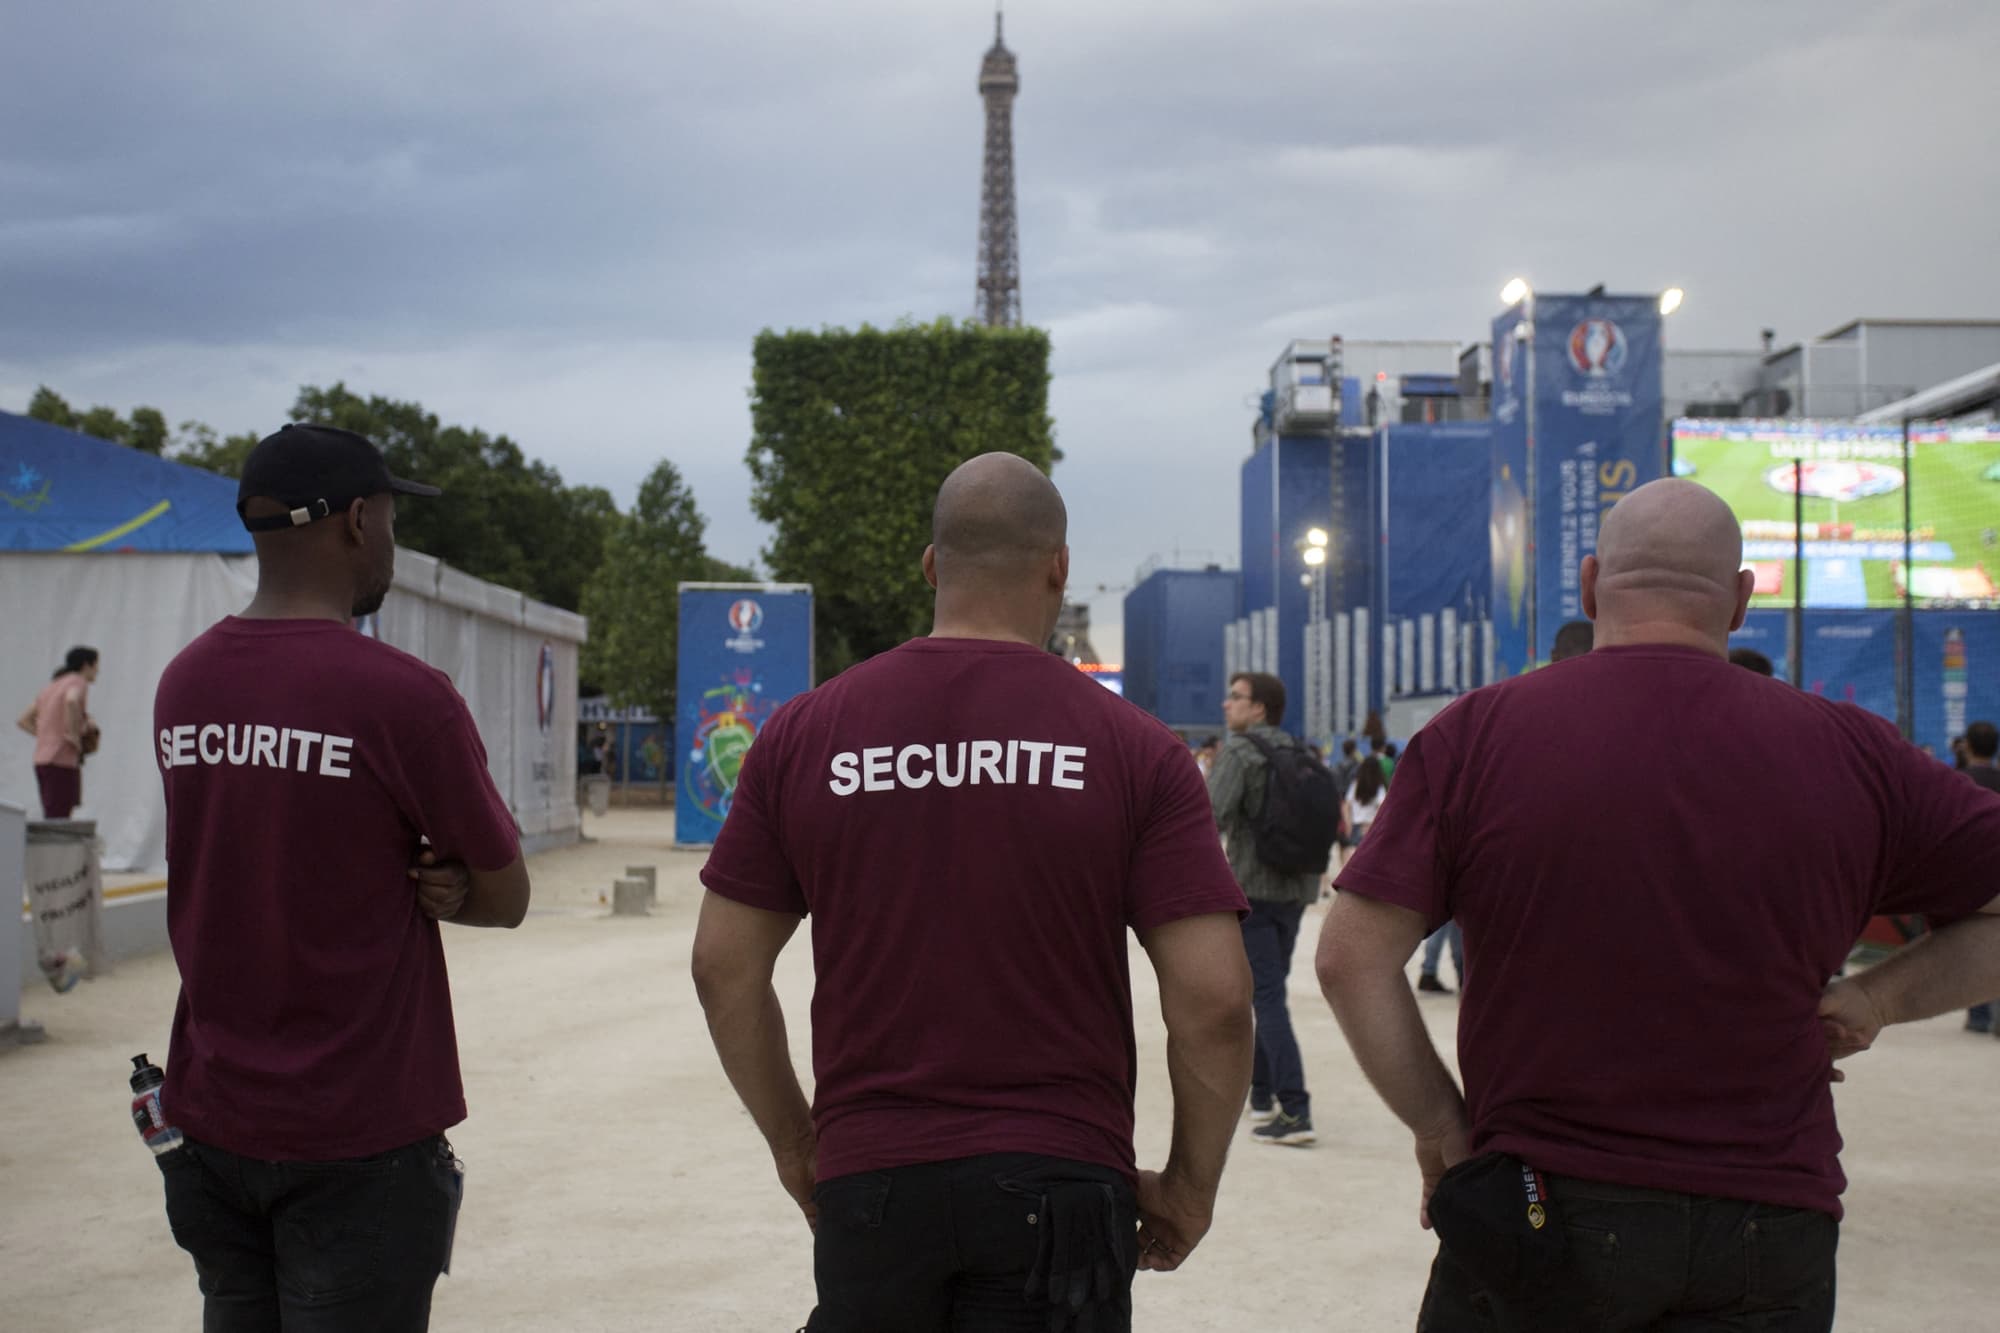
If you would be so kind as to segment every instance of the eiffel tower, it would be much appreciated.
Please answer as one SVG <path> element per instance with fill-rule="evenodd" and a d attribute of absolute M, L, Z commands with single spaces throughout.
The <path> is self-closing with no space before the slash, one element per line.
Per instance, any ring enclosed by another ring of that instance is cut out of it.
<path fill-rule="evenodd" d="M 1004 45 L 1001 14 L 997 9 L 995 42 L 983 58 L 978 86 L 985 105 L 985 131 L 976 300 L 976 321 L 989 326 L 1018 327 L 1022 321 L 1011 124 L 1012 106 L 1020 86 L 1015 57 Z"/>

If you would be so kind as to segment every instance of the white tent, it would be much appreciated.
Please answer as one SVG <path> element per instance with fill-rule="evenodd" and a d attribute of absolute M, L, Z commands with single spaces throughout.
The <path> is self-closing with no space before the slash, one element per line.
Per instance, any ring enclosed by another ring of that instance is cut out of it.
<path fill-rule="evenodd" d="M 0 624 L 6 627 L 6 651 L 0 654 L 0 700 L 9 722 L 27 706 L 73 644 L 96 647 L 102 660 L 89 705 L 103 732 L 101 749 L 86 762 L 79 818 L 96 819 L 109 871 L 158 871 L 164 869 L 164 803 L 151 736 L 153 693 L 162 670 L 179 650 L 217 620 L 244 607 L 255 589 L 255 556 L 218 552 L 219 546 L 249 547 L 233 512 L 234 482 L 0 412 L 0 522 Z M 419 553 L 399 550 L 394 589 L 380 613 L 360 628 L 445 670 L 469 704 L 488 752 L 491 772 L 532 847 L 576 839 L 581 827 L 576 801 L 577 652 L 587 633 L 583 618 L 461 573 Z M 21 805 L 37 818 L 41 807 L 32 769 L 32 739 L 10 725 L 0 731 L 0 801 Z"/>

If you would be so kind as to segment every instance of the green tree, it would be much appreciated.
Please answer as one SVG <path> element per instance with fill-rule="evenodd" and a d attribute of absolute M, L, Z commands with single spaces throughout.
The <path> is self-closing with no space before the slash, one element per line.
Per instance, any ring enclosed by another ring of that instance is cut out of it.
<path fill-rule="evenodd" d="M 40 386 L 30 402 L 27 415 L 34 419 L 132 447 L 159 456 L 169 440 L 164 416 L 158 409 L 145 406 L 135 407 L 129 419 L 122 417 L 114 408 L 98 405 L 79 414 L 62 396 L 45 386 Z"/>
<path fill-rule="evenodd" d="M 817 673 L 822 679 L 928 629 L 932 598 L 919 567 L 936 491 L 951 470 L 970 457 L 993 451 L 1014 452 L 1048 471 L 1056 458 L 1047 407 L 1049 340 L 1040 329 L 999 329 L 942 321 L 888 330 L 763 331 L 755 341 L 750 466 L 753 510 L 777 530 L 763 557 L 774 579 L 814 584 Z"/>
<path fill-rule="evenodd" d="M 162 455 L 169 438 L 168 428 L 164 415 L 159 409 L 147 406 L 138 406 L 131 411 L 126 442 L 135 449 L 157 456 Z"/>
<path fill-rule="evenodd" d="M 582 609 L 590 624 L 590 636 L 582 652 L 581 675 L 603 688 L 615 707 L 644 706 L 663 719 L 674 716 L 678 617 L 678 584 L 684 581 L 735 581 L 717 576 L 716 569 L 743 573 L 708 556 L 704 549 L 705 522 L 674 464 L 663 459 L 644 480 L 632 513 L 615 517 L 603 544 L 603 560 L 583 590 Z"/>
<path fill-rule="evenodd" d="M 77 429 L 77 415 L 64 398 L 45 385 L 39 387 L 30 402 L 27 413 L 31 418 L 67 429 Z"/>
<path fill-rule="evenodd" d="M 103 406 L 94 406 L 80 416 L 75 429 L 100 439 L 122 444 L 126 443 L 130 432 L 129 424 L 113 409 Z"/>
<path fill-rule="evenodd" d="M 234 478 L 240 477 L 245 459 L 260 437 L 248 432 L 220 438 L 214 429 L 199 421 L 189 420 L 181 423 L 175 431 L 169 456 L 176 461 Z"/>
<path fill-rule="evenodd" d="M 446 494 L 436 502 L 415 502 L 398 508 L 398 540 L 484 579 L 520 589 L 541 600 L 572 609 L 579 607 L 584 583 L 599 562 L 615 506 L 602 489 L 566 487 L 557 469 L 530 458 L 509 438 L 458 426 L 446 426 L 416 403 L 356 395 L 341 382 L 326 388 L 303 386 L 293 407 L 292 419 L 333 425 L 365 434 L 381 447 L 393 472 L 441 487 Z"/>

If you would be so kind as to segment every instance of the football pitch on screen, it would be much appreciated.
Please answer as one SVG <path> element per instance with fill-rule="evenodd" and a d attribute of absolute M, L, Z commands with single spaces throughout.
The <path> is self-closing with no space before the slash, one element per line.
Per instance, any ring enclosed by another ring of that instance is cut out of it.
<path fill-rule="evenodd" d="M 1905 483 L 1909 488 L 1916 603 L 1992 603 L 2000 580 L 2000 434 L 1952 439 L 1913 439 L 1908 481 L 1903 480 L 1900 457 L 1807 460 L 1807 492 L 1802 501 L 1807 561 L 1803 601 L 1810 608 L 1900 605 Z M 1675 472 L 1714 491 L 1728 503 L 1745 529 L 1746 563 L 1759 573 L 1755 606 L 1791 606 L 1796 586 L 1795 562 L 1783 556 L 1792 543 L 1794 511 L 1790 452 L 1811 436 L 1799 435 L 1787 443 L 1676 432 L 1674 448 Z"/>

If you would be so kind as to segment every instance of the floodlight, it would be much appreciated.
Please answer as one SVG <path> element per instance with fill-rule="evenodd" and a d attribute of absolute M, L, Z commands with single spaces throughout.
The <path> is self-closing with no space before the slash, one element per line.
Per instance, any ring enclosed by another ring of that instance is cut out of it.
<path fill-rule="evenodd" d="M 1515 277 L 1506 283 L 1501 292 L 1501 299 L 1504 305 L 1511 306 L 1517 304 L 1530 294 L 1531 289 L 1525 278 Z"/>
<path fill-rule="evenodd" d="M 1325 530 L 1315 526 L 1307 532 L 1306 540 L 1311 547 L 1326 547 L 1329 542 L 1329 536 Z"/>
<path fill-rule="evenodd" d="M 1324 564 L 1326 557 L 1326 549 L 1321 546 L 1308 546 L 1303 554 L 1304 562 L 1309 566 L 1316 567 Z"/>
<path fill-rule="evenodd" d="M 1671 287 L 1662 292 L 1659 298 L 1659 311 L 1662 316 L 1672 315 L 1681 305 L 1685 295 L 1684 290 L 1678 287 Z"/>

